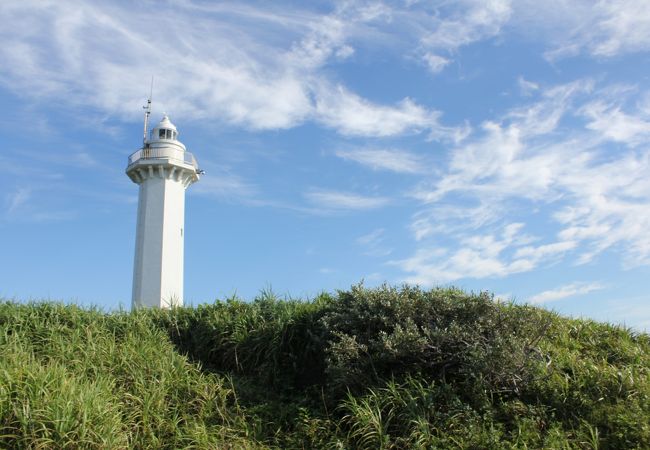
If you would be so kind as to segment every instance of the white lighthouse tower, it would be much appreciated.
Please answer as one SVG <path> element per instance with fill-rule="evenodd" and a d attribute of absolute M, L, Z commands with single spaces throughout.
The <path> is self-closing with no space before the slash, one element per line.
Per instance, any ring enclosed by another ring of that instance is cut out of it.
<path fill-rule="evenodd" d="M 126 173 L 133 182 L 139 185 L 139 194 L 132 299 L 132 307 L 154 307 L 165 308 L 182 305 L 183 299 L 184 217 L 185 189 L 198 180 L 200 172 L 193 156 L 178 139 L 178 130 L 165 114 L 162 119 L 151 131 L 147 138 L 148 119 L 151 104 L 149 100 L 145 115 L 143 147 L 129 157 Z"/>

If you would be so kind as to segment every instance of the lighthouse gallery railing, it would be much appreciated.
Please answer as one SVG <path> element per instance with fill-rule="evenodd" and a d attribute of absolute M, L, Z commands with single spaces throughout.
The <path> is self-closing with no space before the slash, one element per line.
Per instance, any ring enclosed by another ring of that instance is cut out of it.
<path fill-rule="evenodd" d="M 128 157 L 128 166 L 142 159 L 170 159 L 192 165 L 195 168 L 199 167 L 192 153 L 185 151 L 175 149 L 163 148 L 145 148 L 137 151 Z"/>

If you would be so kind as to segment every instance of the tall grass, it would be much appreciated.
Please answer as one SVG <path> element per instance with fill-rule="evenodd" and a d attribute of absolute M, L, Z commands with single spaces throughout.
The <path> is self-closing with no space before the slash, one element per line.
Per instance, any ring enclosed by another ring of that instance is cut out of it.
<path fill-rule="evenodd" d="M 266 291 L 250 303 L 233 298 L 194 308 L 107 313 L 50 303 L 20 304 L 0 301 L 0 448 L 491 448 L 650 448 L 650 337 L 618 327 L 582 320 L 570 320 L 537 308 L 495 303 L 489 294 L 468 294 L 455 289 L 421 290 L 413 287 L 368 289 L 357 285 L 348 291 L 322 295 L 312 301 L 280 300 Z"/>
<path fill-rule="evenodd" d="M 2 303 L 0 311 L 0 448 L 206 448 L 227 443 L 249 443 L 245 440 L 246 420 L 237 406 L 235 394 L 227 378 L 203 372 L 176 351 L 163 331 L 154 326 L 147 312 L 106 314 L 94 310 L 86 311 L 75 307 L 48 303 L 25 305 Z"/>

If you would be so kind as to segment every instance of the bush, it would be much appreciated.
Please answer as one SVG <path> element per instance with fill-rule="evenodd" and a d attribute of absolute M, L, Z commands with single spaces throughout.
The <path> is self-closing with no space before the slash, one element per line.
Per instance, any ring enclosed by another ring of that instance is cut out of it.
<path fill-rule="evenodd" d="M 0 447 L 12 448 L 392 448 L 606 448 L 611 449 L 650 448 L 650 337 L 621 328 L 583 320 L 569 320 L 539 308 L 495 302 L 488 293 L 468 294 L 457 289 L 423 290 L 410 286 L 369 289 L 359 286 L 333 295 L 323 294 L 313 301 L 279 300 L 268 292 L 249 303 L 234 299 L 194 308 L 110 313 L 48 303 L 22 305 L 0 301 Z"/>
<path fill-rule="evenodd" d="M 522 386 L 529 382 L 542 357 L 538 345 L 551 321 L 549 313 L 525 307 L 504 306 L 497 303 L 486 293 L 471 296 L 455 289 L 438 289 L 423 291 L 418 288 L 405 286 L 400 289 L 385 286 L 372 290 L 357 286 L 350 291 L 340 293 L 339 300 L 323 318 L 331 342 L 327 350 L 327 370 L 332 387 L 336 389 L 350 389 L 356 393 L 365 386 L 375 385 L 384 380 L 409 374 L 454 385 L 467 401 L 479 405 L 495 396 L 518 395 Z"/>

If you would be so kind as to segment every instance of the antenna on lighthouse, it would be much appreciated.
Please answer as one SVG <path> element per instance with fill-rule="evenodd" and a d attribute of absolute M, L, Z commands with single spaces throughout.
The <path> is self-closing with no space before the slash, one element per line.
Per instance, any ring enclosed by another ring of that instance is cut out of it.
<path fill-rule="evenodd" d="M 154 77 L 152 76 L 151 80 L 150 95 L 147 101 L 147 105 L 142 107 L 145 111 L 144 115 L 144 119 L 143 142 L 143 148 L 146 147 L 147 134 L 148 130 L 148 123 L 149 117 L 151 113 L 152 95 L 153 91 L 153 83 Z"/>

